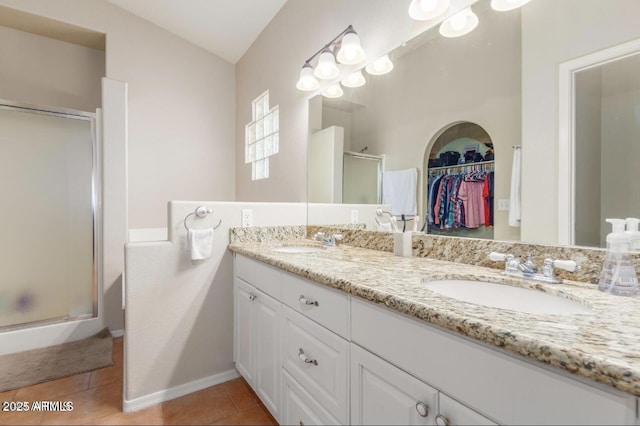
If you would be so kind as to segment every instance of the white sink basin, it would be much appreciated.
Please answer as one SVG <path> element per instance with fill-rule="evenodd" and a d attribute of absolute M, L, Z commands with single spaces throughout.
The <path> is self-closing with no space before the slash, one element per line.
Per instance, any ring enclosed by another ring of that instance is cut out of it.
<path fill-rule="evenodd" d="M 283 246 L 279 247 L 275 247 L 270 250 L 281 253 L 296 253 L 300 254 L 309 253 L 316 253 L 321 252 L 325 249 L 323 247 L 303 246 Z"/>
<path fill-rule="evenodd" d="M 484 306 L 527 313 L 538 314 L 572 315 L 591 312 L 591 308 L 578 302 L 550 294 L 541 291 L 481 281 L 459 280 L 439 280 L 425 283 L 427 289 L 444 296 L 466 302 Z"/>

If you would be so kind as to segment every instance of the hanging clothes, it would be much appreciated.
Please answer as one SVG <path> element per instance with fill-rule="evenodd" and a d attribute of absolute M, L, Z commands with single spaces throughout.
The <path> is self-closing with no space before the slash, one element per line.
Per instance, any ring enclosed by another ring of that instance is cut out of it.
<path fill-rule="evenodd" d="M 441 229 L 476 228 L 483 226 L 493 226 L 493 194 L 494 182 L 493 163 L 480 166 L 469 165 L 431 170 L 427 187 L 427 214 L 426 221 L 429 226 Z"/>

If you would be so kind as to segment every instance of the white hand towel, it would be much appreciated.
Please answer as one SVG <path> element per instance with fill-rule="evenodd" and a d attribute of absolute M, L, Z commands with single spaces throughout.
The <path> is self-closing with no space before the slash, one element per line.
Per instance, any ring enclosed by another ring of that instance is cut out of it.
<path fill-rule="evenodd" d="M 212 253 L 214 231 L 213 227 L 208 229 L 196 230 L 188 230 L 188 244 L 192 260 L 201 260 L 210 257 Z"/>
<path fill-rule="evenodd" d="M 383 204 L 389 204 L 391 207 L 391 214 L 399 218 L 401 215 L 412 216 L 417 214 L 416 192 L 417 188 L 417 168 L 403 170 L 383 172 Z"/>
<path fill-rule="evenodd" d="M 521 148 L 518 147 L 513 149 L 513 157 L 511 181 L 510 194 L 510 206 L 508 222 L 511 227 L 519 227 L 521 222 Z"/>

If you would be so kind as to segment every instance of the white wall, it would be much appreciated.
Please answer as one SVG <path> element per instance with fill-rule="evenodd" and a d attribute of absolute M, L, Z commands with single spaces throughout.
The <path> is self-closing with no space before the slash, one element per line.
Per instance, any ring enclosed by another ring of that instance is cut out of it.
<path fill-rule="evenodd" d="M 558 132 L 557 121 L 558 109 L 557 88 L 559 64 L 578 57 L 640 37 L 640 2 L 633 0 L 615 0 L 616 7 L 610 7 L 612 2 L 596 0 L 534 0 L 522 9 L 522 160 L 522 240 L 553 244 L 557 242 L 558 234 L 557 209 L 557 170 Z"/>
<path fill-rule="evenodd" d="M 4 27 L 0 28 L 0 98 L 38 105 L 55 106 L 89 112 L 94 112 L 101 104 L 101 79 L 105 74 L 105 52 Z"/>
<path fill-rule="evenodd" d="M 197 386 L 205 387 L 234 376 L 233 363 L 233 269 L 232 254 L 227 250 L 229 227 L 240 227 L 241 209 L 253 209 L 254 226 L 287 225 L 305 225 L 307 215 L 307 203 L 259 203 L 191 202 L 172 201 L 168 207 L 169 241 L 129 243 L 126 248 L 126 277 L 125 388 L 125 410 L 135 410 L 177 396 L 180 392 L 193 391 Z M 221 218 L 223 223 L 215 232 L 213 257 L 203 261 L 192 261 L 187 250 L 186 233 L 183 222 L 186 215 L 194 211 L 199 204 L 213 209 L 213 214 L 205 219 L 189 218 L 189 226 L 196 227 L 214 226 Z M 320 224 L 350 223 L 350 209 L 359 209 L 362 222 L 371 223 L 376 206 L 340 205 L 326 205 L 322 207 L 323 215 L 313 222 Z"/>
<path fill-rule="evenodd" d="M 235 196 L 234 178 L 235 172 L 234 156 L 235 88 L 234 66 L 212 54 L 181 39 L 103 0 L 0 0 L 2 5 L 83 27 L 106 34 L 106 77 L 128 83 L 129 121 L 128 135 L 129 182 L 129 221 L 131 227 L 162 227 L 166 226 L 165 205 L 169 200 L 178 198 L 232 200 Z M 47 72 L 46 68 L 40 68 L 39 72 Z"/>

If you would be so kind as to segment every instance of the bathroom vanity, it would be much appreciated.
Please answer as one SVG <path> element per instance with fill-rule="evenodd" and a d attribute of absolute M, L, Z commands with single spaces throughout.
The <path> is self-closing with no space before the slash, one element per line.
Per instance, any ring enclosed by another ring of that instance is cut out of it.
<path fill-rule="evenodd" d="M 387 252 L 345 246 L 304 253 L 275 251 L 282 243 L 238 243 L 228 246 L 235 254 L 234 291 L 234 360 L 237 368 L 280 424 L 637 424 L 637 397 L 640 393 L 640 365 L 634 345 L 640 332 L 626 312 L 640 312 L 640 303 L 634 299 L 613 297 L 598 292 L 592 284 L 569 282 L 558 285 L 537 284 L 503 276 L 495 269 L 422 258 L 398 258 Z M 591 311 L 578 314 L 530 314 L 460 302 L 425 289 L 425 280 L 464 278 L 526 287 L 584 303 Z"/>

